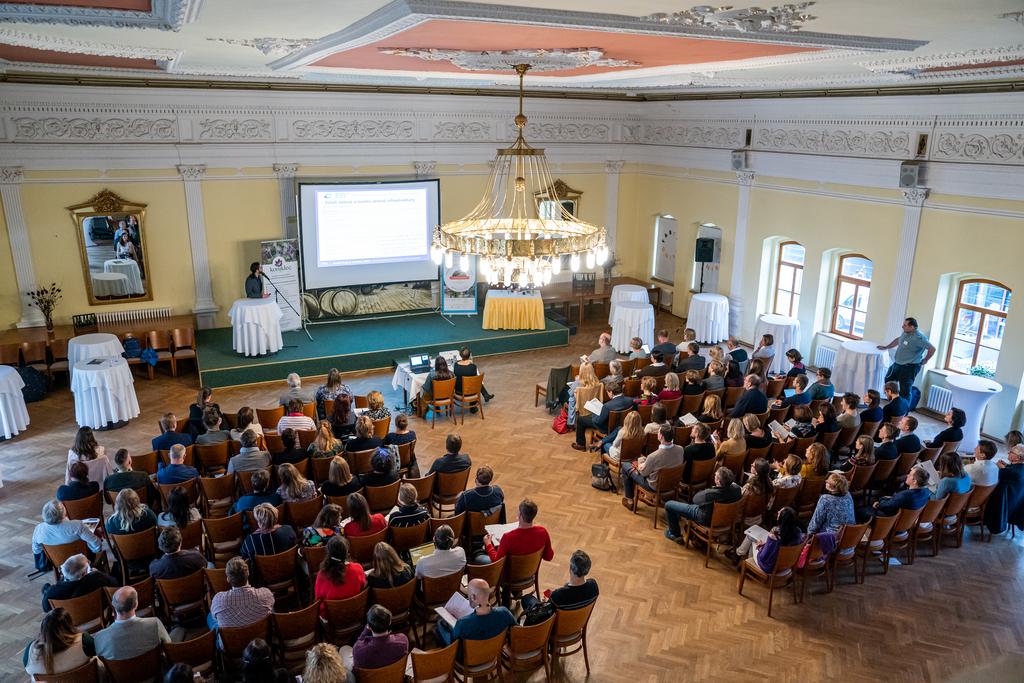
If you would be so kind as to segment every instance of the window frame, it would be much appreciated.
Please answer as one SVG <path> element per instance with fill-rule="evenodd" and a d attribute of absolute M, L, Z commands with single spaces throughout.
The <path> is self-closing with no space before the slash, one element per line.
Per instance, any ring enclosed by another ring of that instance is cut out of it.
<path fill-rule="evenodd" d="M 833 301 L 830 328 L 831 333 L 850 339 L 861 340 L 864 336 L 857 336 L 854 332 L 855 328 L 856 304 L 860 288 L 871 289 L 872 281 L 843 275 L 843 264 L 846 259 L 853 258 L 860 258 L 872 263 L 873 271 L 873 260 L 863 254 L 855 253 L 848 253 L 840 256 L 837 262 L 836 276 L 833 291 Z M 838 315 L 840 287 L 844 283 L 854 285 L 853 305 L 849 332 L 838 329 L 836 324 Z M 864 311 L 866 317 L 867 311 Z"/>
<path fill-rule="evenodd" d="M 790 245 L 794 245 L 798 246 L 804 250 L 804 259 L 806 263 L 806 248 L 800 242 L 793 240 L 788 240 L 779 243 L 777 252 L 775 276 L 775 285 L 772 294 L 772 302 L 771 309 L 775 315 L 785 315 L 792 318 L 798 318 L 797 311 L 794 311 L 794 295 L 798 302 L 802 292 L 785 289 L 781 291 L 786 291 L 790 293 L 790 298 L 789 313 L 780 313 L 778 310 L 778 292 L 780 291 L 781 271 L 782 266 L 785 265 L 797 270 L 803 271 L 805 265 L 783 260 L 783 254 L 785 246 Z M 794 272 L 793 282 L 795 286 L 796 276 Z M 803 281 L 801 276 L 801 291 Z"/>
<path fill-rule="evenodd" d="M 1008 316 L 1008 312 L 996 311 L 961 302 L 965 286 L 971 284 L 989 284 L 1000 288 L 1012 295 L 1012 289 L 1000 282 L 994 280 L 982 278 L 970 278 L 959 281 L 956 297 L 954 301 L 949 331 L 946 355 L 943 367 L 944 370 L 958 374 L 969 374 L 951 367 L 952 350 L 955 342 L 965 340 L 958 339 L 956 335 L 957 324 L 960 310 L 969 310 L 979 314 L 1002 318 L 1005 322 Z M 979 351 L 982 346 L 981 339 L 984 332 L 983 318 L 978 325 L 978 332 L 974 342 L 974 351 L 970 367 L 976 367 Z M 989 345 L 984 348 L 993 349 Z M 1001 353 L 1001 348 L 997 351 Z"/>

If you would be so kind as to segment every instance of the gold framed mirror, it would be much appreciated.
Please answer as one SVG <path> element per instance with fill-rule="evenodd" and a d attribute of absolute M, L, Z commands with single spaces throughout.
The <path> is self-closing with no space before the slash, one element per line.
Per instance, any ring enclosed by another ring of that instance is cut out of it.
<path fill-rule="evenodd" d="M 87 201 L 67 208 L 74 223 L 79 244 L 83 272 L 90 304 L 95 305 L 122 303 L 130 301 L 148 301 L 153 299 L 152 286 L 147 265 L 148 254 L 144 242 L 146 205 L 128 201 L 105 189 Z"/>
<path fill-rule="evenodd" d="M 574 217 L 578 217 L 579 202 L 583 192 L 571 188 L 563 181 L 557 178 L 549 188 L 535 193 L 535 198 L 538 211 L 538 217 L 542 219 L 560 219 L 560 213 L 556 207 L 556 203 L 552 198 L 557 196 L 564 212 Z"/>

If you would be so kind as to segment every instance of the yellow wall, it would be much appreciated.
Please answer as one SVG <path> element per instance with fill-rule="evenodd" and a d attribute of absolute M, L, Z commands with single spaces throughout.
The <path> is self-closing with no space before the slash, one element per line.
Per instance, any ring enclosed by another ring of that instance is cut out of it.
<path fill-rule="evenodd" d="M 24 295 L 19 292 L 15 275 L 9 240 L 6 239 L 7 233 L 4 214 L 0 211 L 0 233 L 3 237 L 0 241 L 0 326 L 6 328 L 15 324 L 21 318 L 21 304 L 20 297 Z"/>

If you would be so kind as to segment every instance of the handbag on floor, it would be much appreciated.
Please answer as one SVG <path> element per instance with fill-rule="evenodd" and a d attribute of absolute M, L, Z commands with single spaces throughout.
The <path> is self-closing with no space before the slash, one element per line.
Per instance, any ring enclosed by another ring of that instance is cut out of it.
<path fill-rule="evenodd" d="M 568 411 L 567 406 L 563 406 L 560 412 L 555 417 L 552 423 L 552 429 L 559 434 L 567 434 L 570 430 L 568 423 Z"/>

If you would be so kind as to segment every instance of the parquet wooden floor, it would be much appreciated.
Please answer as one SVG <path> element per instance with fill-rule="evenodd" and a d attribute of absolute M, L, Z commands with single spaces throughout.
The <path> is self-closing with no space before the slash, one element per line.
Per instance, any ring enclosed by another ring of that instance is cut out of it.
<path fill-rule="evenodd" d="M 571 436 L 554 434 L 547 411 L 533 407 L 534 383 L 545 380 L 549 366 L 563 365 L 592 347 L 600 326 L 598 312 L 568 347 L 479 359 L 489 389 L 498 397 L 486 407 L 486 420 L 471 414 L 462 427 L 439 422 L 436 429 L 414 419 L 421 465 L 442 451 L 445 434 L 458 430 L 475 464 L 491 464 L 512 506 L 527 493 L 540 503 L 540 522 L 550 530 L 557 554 L 541 571 L 541 586 L 554 587 L 565 580 L 569 554 L 578 547 L 590 553 L 602 594 L 590 625 L 591 680 L 630 682 L 699 680 L 734 681 L 942 681 L 1008 656 L 1024 654 L 1024 548 L 1006 537 L 985 544 L 969 539 L 961 550 L 946 549 L 936 558 L 923 557 L 911 567 L 894 567 L 887 577 L 872 574 L 861 587 L 846 581 L 828 596 L 815 587 L 803 605 L 794 605 L 789 594 L 778 596 L 773 620 L 766 617 L 766 593 L 751 585 L 745 598 L 736 594 L 737 573 L 716 561 L 705 570 L 701 553 L 672 544 L 652 529 L 649 508 L 634 516 L 622 508 L 617 496 L 590 488 L 590 457 L 569 448 Z M 76 428 L 70 392 L 60 387 L 43 402 L 30 405 L 30 430 L 0 448 L 4 484 L 0 501 L 0 680 L 23 680 L 19 653 L 35 632 L 40 617 L 39 591 L 42 580 L 26 581 L 31 568 L 30 537 L 42 504 L 61 481 L 66 454 Z M 194 374 L 173 379 L 164 375 L 152 382 L 140 377 L 136 385 L 143 416 L 121 430 L 98 434 L 109 453 L 121 446 L 144 452 L 162 411 L 182 409 L 192 401 L 198 384 Z M 226 411 L 243 405 L 272 406 L 283 386 L 274 384 L 218 390 L 215 398 Z M 391 372 L 378 371 L 349 375 L 346 379 L 358 393 L 385 388 L 389 406 L 402 399 L 390 386 Z M 1021 680 L 1020 663 L 1011 661 L 985 681 Z M 585 678 L 582 656 L 567 660 L 564 671 L 570 681 Z M 679 328 L 681 320 L 662 315 L 661 325 Z"/>

